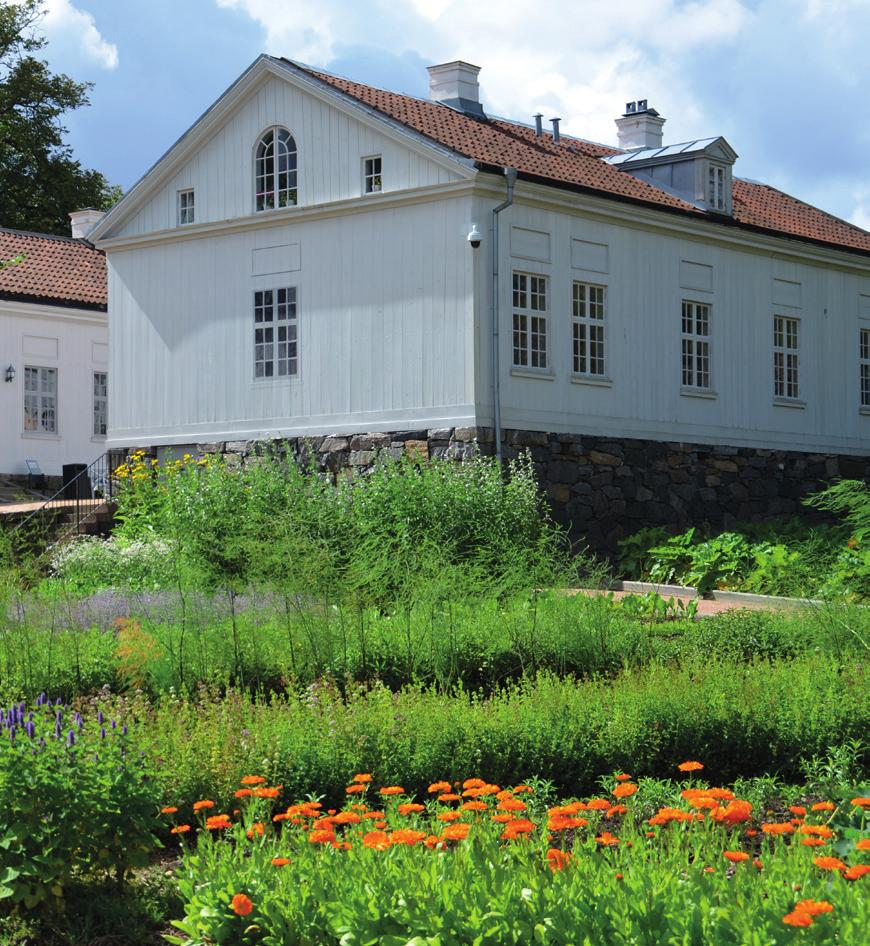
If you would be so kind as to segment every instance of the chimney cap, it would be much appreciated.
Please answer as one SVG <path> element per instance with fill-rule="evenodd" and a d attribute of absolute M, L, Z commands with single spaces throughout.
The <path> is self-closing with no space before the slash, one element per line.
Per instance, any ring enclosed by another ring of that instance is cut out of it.
<path fill-rule="evenodd" d="M 105 212 L 90 207 L 73 211 L 68 214 L 71 224 L 71 234 L 73 238 L 80 239 L 86 238 L 100 220 L 105 216 Z"/>
<path fill-rule="evenodd" d="M 480 101 L 480 92 L 478 78 L 480 67 L 461 60 L 455 60 L 450 62 L 432 65 L 426 68 L 429 74 L 429 96 L 431 100 L 448 106 L 462 113 L 478 117 L 485 117 Z"/>
<path fill-rule="evenodd" d="M 658 118 L 659 114 L 654 108 L 648 107 L 648 99 L 640 99 L 635 101 L 626 103 L 625 110 L 622 117 L 627 117 L 632 115 L 644 113 Z"/>

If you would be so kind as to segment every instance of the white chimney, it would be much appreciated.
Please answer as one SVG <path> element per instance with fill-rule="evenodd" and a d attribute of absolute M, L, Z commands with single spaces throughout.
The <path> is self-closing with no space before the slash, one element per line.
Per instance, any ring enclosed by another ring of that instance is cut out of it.
<path fill-rule="evenodd" d="M 92 208 L 88 208 L 75 211 L 69 213 L 71 224 L 72 237 L 78 239 L 82 239 L 86 238 L 100 220 L 105 216 L 105 212 L 96 210 Z"/>
<path fill-rule="evenodd" d="M 625 114 L 615 120 L 617 126 L 619 147 L 625 150 L 653 148 L 661 148 L 663 143 L 663 132 L 662 127 L 666 120 L 660 116 L 656 110 L 648 107 L 646 98 L 635 102 L 627 102 Z"/>
<path fill-rule="evenodd" d="M 449 106 L 461 112 L 472 115 L 485 116 L 480 101 L 480 91 L 478 79 L 480 67 L 461 61 L 454 61 L 448 63 L 430 66 L 427 70 L 430 78 L 430 99 Z"/>

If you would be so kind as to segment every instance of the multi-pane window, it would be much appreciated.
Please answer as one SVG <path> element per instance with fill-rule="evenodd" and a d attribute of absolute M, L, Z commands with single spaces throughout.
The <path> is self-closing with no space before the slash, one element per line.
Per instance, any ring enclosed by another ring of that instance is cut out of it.
<path fill-rule="evenodd" d="M 682 387 L 706 390 L 710 388 L 710 334 L 711 308 L 709 304 L 683 300 L 682 305 L 682 327 L 681 344 L 682 366 Z"/>
<path fill-rule="evenodd" d="M 860 408 L 870 408 L 870 328 L 859 328 L 859 364 Z"/>
<path fill-rule="evenodd" d="M 24 430 L 28 431 L 53 434 L 57 433 L 57 369 L 53 368 L 25 366 L 24 401 Z"/>
<path fill-rule="evenodd" d="M 520 368 L 546 369 L 548 365 L 547 344 L 547 277 L 523 273 L 513 273 L 513 366 Z"/>
<path fill-rule="evenodd" d="M 606 290 L 605 286 L 573 282 L 573 293 L 572 329 L 573 333 L 573 370 L 574 374 L 601 377 L 605 376 L 605 332 Z"/>
<path fill-rule="evenodd" d="M 254 297 L 254 375 L 257 380 L 278 377 L 290 377 L 298 374 L 298 342 L 297 293 L 296 286 L 271 290 L 255 291 Z"/>
<path fill-rule="evenodd" d="M 178 191 L 178 221 L 179 225 L 191 224 L 195 222 L 195 211 L 194 190 L 192 189 Z"/>
<path fill-rule="evenodd" d="M 257 145 L 255 161 L 255 210 L 260 211 L 295 205 L 297 201 L 297 151 L 294 139 L 286 129 L 275 126 L 264 133 Z"/>
<path fill-rule="evenodd" d="M 774 369 L 774 394 L 775 398 L 794 399 L 799 398 L 799 332 L 800 320 L 796 318 L 776 315 L 774 319 L 773 341 L 774 345 L 773 365 Z"/>
<path fill-rule="evenodd" d="M 382 158 L 380 155 L 364 158 L 363 163 L 364 194 L 382 192 Z"/>
<path fill-rule="evenodd" d="M 93 372 L 93 436 L 105 436 L 107 432 L 108 381 L 107 372 Z"/>
<path fill-rule="evenodd" d="M 708 202 L 711 209 L 720 210 L 725 210 L 725 168 L 710 163 L 708 171 Z"/>

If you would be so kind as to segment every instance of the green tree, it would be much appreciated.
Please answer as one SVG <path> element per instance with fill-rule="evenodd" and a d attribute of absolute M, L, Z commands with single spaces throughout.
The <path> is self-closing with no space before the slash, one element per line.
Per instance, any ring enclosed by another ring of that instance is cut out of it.
<path fill-rule="evenodd" d="M 69 234 L 69 211 L 84 207 L 107 209 L 122 195 L 120 189 L 110 185 L 101 173 L 83 168 L 73 157 L 71 149 L 63 140 L 67 130 L 60 121 L 64 113 L 88 104 L 89 83 L 80 83 L 65 75 L 51 73 L 47 63 L 35 56 L 47 43 L 36 31 L 42 12 L 43 0 L 25 0 L 18 2 L 0 1 L 0 226 L 61 234 Z"/>

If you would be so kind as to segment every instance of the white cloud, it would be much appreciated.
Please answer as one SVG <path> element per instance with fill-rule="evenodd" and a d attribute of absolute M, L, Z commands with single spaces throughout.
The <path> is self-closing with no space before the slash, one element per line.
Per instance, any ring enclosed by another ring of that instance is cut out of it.
<path fill-rule="evenodd" d="M 96 64 L 103 68 L 111 70 L 117 67 L 119 59 L 117 46 L 105 40 L 96 25 L 93 15 L 86 11 L 79 9 L 68 0 L 47 0 L 41 27 L 48 39 L 53 50 L 60 45 L 68 52 L 75 50 L 80 58 Z"/>
<path fill-rule="evenodd" d="M 858 190 L 853 196 L 857 204 L 850 218 L 850 222 L 870 232 L 870 189 Z"/>

